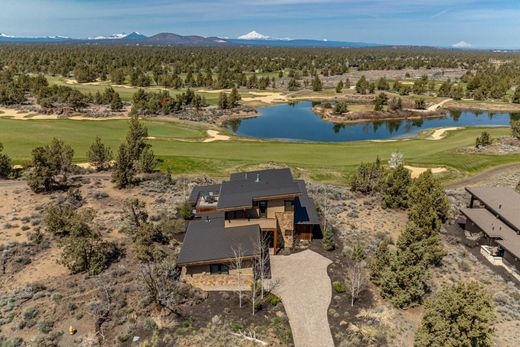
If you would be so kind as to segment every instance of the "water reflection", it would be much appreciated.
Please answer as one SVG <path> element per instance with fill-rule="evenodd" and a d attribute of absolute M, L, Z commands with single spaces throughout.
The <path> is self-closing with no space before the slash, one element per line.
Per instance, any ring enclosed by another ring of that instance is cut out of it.
<path fill-rule="evenodd" d="M 508 126 L 511 118 L 520 120 L 520 113 L 513 114 L 480 112 L 452 111 L 445 116 L 436 118 L 376 121 L 367 121 L 356 123 L 332 123 L 324 121 L 312 111 L 312 107 L 320 103 L 312 102 L 291 102 L 293 103 L 260 108 L 258 117 L 246 119 L 229 121 L 226 125 L 228 129 L 242 136 L 248 136 L 266 139 L 280 139 L 302 141 L 312 141 L 335 142 L 363 140 L 379 140 L 413 136 L 423 129 L 456 126 Z"/>

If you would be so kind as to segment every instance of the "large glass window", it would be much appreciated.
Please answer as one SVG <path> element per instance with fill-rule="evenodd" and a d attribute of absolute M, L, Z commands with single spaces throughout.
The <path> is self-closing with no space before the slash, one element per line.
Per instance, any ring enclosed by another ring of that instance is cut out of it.
<path fill-rule="evenodd" d="M 213 274 L 227 274 L 229 273 L 229 269 L 228 265 L 222 264 L 211 264 L 210 267 L 210 273 Z"/>

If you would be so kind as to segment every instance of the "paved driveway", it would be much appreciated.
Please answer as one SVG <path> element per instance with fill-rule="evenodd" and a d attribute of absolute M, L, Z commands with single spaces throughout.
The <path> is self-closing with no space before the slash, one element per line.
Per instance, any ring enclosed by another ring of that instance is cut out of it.
<path fill-rule="evenodd" d="M 272 281 L 277 284 L 273 292 L 281 297 L 289 319 L 294 341 L 296 347 L 323 347 L 334 346 L 328 320 L 327 313 L 332 294 L 331 282 L 326 269 L 332 261 L 309 249 L 305 251 L 287 256 L 280 255 L 271 257 L 271 267 Z"/>

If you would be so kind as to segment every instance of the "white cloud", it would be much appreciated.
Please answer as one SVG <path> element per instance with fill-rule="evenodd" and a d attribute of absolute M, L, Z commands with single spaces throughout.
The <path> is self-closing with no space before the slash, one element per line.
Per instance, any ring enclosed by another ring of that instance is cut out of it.
<path fill-rule="evenodd" d="M 473 45 L 470 43 L 464 41 L 460 41 L 452 45 L 453 48 L 471 48 Z"/>

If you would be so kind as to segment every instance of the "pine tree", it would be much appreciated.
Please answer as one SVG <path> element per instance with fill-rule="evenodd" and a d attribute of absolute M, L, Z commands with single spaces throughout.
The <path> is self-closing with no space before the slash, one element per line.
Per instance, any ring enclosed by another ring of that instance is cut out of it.
<path fill-rule="evenodd" d="M 494 324 L 496 317 L 495 309 L 492 298 L 481 285 L 475 282 L 457 284 L 450 287 L 443 288 L 425 303 L 425 308 L 421 324 L 415 335 L 415 345 L 419 347 L 472 346 L 484 347 L 493 345 Z"/>
<path fill-rule="evenodd" d="M 388 247 L 388 241 L 384 240 L 379 243 L 376 250 L 375 255 L 370 262 L 369 266 L 372 282 L 377 285 L 380 285 L 381 283 L 382 274 L 386 271 L 392 259 L 392 255 Z"/>

